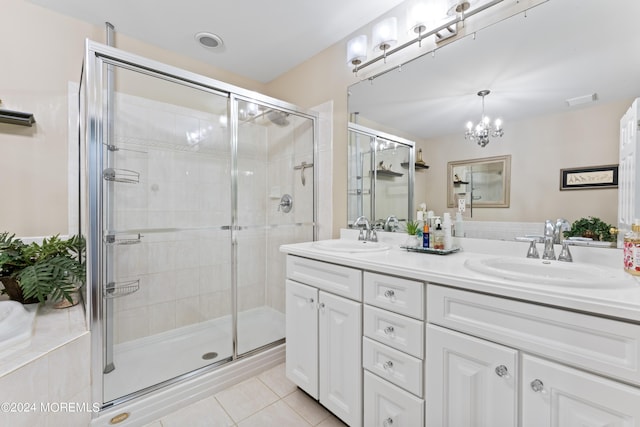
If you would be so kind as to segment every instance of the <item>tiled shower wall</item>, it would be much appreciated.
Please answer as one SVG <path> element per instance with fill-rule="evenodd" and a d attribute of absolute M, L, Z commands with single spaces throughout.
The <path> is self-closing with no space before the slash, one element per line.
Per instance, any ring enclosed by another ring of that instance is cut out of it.
<path fill-rule="evenodd" d="M 133 238 L 142 230 L 141 244 L 113 246 L 113 263 L 116 283 L 140 279 L 137 292 L 114 299 L 115 321 L 115 342 L 119 343 L 231 314 L 231 233 L 221 227 L 231 225 L 231 163 L 226 124 L 222 124 L 218 115 L 123 94 L 116 94 L 115 140 L 120 150 L 113 153 L 114 167 L 140 172 L 140 183 L 113 183 L 114 227 L 120 238 Z M 267 305 L 284 312 L 284 261 L 278 250 L 279 244 L 312 239 L 312 228 L 309 224 L 301 237 L 299 227 L 282 226 L 293 222 L 311 224 L 313 217 L 313 169 L 306 169 L 306 186 L 301 186 L 300 171 L 294 171 L 293 166 L 303 161 L 313 163 L 312 121 L 291 116 L 287 127 L 279 127 L 264 120 L 240 123 L 238 138 L 238 220 L 241 230 L 238 234 L 238 307 L 240 311 Z M 278 210 L 279 197 L 286 192 L 294 197 L 294 208 L 288 215 Z M 189 228 L 189 231 L 166 232 L 168 228 Z"/>

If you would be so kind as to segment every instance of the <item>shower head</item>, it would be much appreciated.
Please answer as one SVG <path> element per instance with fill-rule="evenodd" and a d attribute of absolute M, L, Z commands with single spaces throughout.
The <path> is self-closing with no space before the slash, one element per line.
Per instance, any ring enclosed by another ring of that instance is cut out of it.
<path fill-rule="evenodd" d="M 288 119 L 289 113 L 277 110 L 270 110 L 266 115 L 268 120 L 272 122 L 274 124 L 281 127 L 287 126 L 289 124 L 289 120 Z"/>

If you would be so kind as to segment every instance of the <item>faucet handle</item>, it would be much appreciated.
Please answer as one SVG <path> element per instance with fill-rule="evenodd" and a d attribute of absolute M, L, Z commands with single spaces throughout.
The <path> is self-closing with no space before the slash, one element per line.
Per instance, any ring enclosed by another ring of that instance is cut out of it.
<path fill-rule="evenodd" d="M 542 242 L 544 240 L 542 236 L 534 235 L 527 235 L 524 237 L 516 237 L 515 241 L 526 241 L 530 242 L 529 249 L 528 247 L 526 258 L 540 258 L 536 245 L 536 243 Z"/>
<path fill-rule="evenodd" d="M 560 253 L 558 256 L 558 261 L 571 262 L 573 261 L 572 256 L 569 249 L 569 245 L 573 244 L 572 241 L 568 240 L 563 240 L 562 243 L 562 248 Z"/>

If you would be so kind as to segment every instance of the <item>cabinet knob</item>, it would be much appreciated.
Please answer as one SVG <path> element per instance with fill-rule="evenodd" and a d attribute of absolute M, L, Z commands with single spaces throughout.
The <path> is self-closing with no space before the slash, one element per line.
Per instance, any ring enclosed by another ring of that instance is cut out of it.
<path fill-rule="evenodd" d="M 308 302 L 311 304 L 315 303 L 314 302 L 314 298 L 309 298 Z"/>
<path fill-rule="evenodd" d="M 508 368 L 504 365 L 500 365 L 495 368 L 495 370 L 496 374 L 500 377 L 506 378 L 506 379 L 510 378 L 510 373 L 509 375 Z"/>
<path fill-rule="evenodd" d="M 530 384 L 531 387 L 534 392 L 544 392 L 544 385 L 542 381 L 538 379 L 534 379 Z"/>
<path fill-rule="evenodd" d="M 393 368 L 393 362 L 389 360 L 390 361 L 387 361 L 382 365 L 385 370 L 388 370 Z"/>
<path fill-rule="evenodd" d="M 395 297 L 395 293 L 394 290 L 389 289 L 384 292 L 384 296 L 390 299 L 394 298 Z"/>
<path fill-rule="evenodd" d="M 392 335 L 394 332 L 394 327 L 392 326 L 388 326 L 384 329 L 384 333 L 387 335 Z"/>
<path fill-rule="evenodd" d="M 390 417 L 389 417 L 383 421 L 383 427 L 387 427 L 393 425 L 393 419 Z"/>

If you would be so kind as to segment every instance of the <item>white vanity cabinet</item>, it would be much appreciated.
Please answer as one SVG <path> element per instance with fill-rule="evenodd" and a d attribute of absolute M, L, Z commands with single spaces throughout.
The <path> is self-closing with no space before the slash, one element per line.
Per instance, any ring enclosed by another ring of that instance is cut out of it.
<path fill-rule="evenodd" d="M 457 427 L 472 426 L 511 427 L 517 426 L 517 368 L 518 354 L 517 350 L 432 325 L 427 325 L 427 370 L 426 375 L 427 387 L 427 426 Z"/>
<path fill-rule="evenodd" d="M 428 327 L 426 335 L 428 368 L 426 374 L 427 426 L 458 427 L 481 425 L 534 427 L 555 426 L 633 426 L 640 424 L 640 325 L 636 324 L 434 285 L 428 285 L 427 298 Z M 518 414 L 518 395 L 521 403 Z"/>
<path fill-rule="evenodd" d="M 362 274 L 360 270 L 289 255 L 287 259 L 286 306 L 286 373 L 287 377 L 350 426 L 357 427 L 362 426 L 362 371 L 361 367 L 362 307 Z"/>
<path fill-rule="evenodd" d="M 364 306 L 364 328 L 362 365 L 365 370 L 364 377 L 364 425 L 384 427 L 412 427 L 424 425 L 424 290 L 425 286 L 422 282 L 365 271 L 363 280 Z"/>

